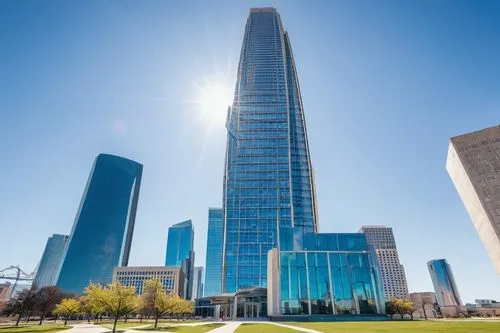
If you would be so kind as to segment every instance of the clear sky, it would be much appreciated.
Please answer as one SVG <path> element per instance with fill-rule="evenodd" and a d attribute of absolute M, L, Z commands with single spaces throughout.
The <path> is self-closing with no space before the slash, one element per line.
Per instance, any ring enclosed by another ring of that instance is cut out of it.
<path fill-rule="evenodd" d="M 0 269 L 15 263 L 28 271 L 34 269 L 51 233 L 69 233 L 93 162 L 100 152 L 120 155 L 145 164 L 130 261 L 130 265 L 160 265 L 164 262 L 167 227 L 190 217 L 195 225 L 196 264 L 204 266 L 208 207 L 221 205 L 223 166 L 225 150 L 224 110 L 207 115 L 203 108 L 212 85 L 233 89 L 248 8 L 259 6 L 276 6 L 289 33 L 301 84 L 318 195 L 320 232 L 355 232 L 362 224 L 380 224 L 393 226 L 401 259 L 407 274 L 410 291 L 433 290 L 425 262 L 435 258 L 447 258 L 452 267 L 463 299 L 500 298 L 499 279 L 445 169 L 448 137 L 498 124 L 500 119 L 500 1 L 226 1 L 5 1 L 0 2 L 0 172 L 3 176 L 0 197 Z"/>

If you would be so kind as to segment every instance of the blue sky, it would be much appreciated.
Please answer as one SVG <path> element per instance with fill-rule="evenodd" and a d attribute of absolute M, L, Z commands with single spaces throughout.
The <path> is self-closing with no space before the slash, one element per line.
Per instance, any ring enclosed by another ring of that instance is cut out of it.
<path fill-rule="evenodd" d="M 463 299 L 500 298 L 499 279 L 445 170 L 448 137 L 500 123 L 500 2 L 491 1 L 250 1 L 178 1 L 0 1 L 0 145 L 2 181 L 0 223 L 2 230 L 0 268 L 16 263 L 31 271 L 39 260 L 47 238 L 53 233 L 69 233 L 94 158 L 101 152 L 124 156 L 145 164 L 130 265 L 161 265 L 164 261 L 167 226 L 191 217 L 195 226 L 196 263 L 204 266 L 208 207 L 221 205 L 225 133 L 222 121 L 213 122 L 202 116 L 196 102 L 206 82 L 234 86 L 248 7 L 276 6 L 290 35 L 303 96 L 318 195 L 320 230 L 324 232 L 354 232 L 363 224 L 392 225 L 411 291 L 433 290 L 425 262 L 444 257 L 451 263 Z"/>

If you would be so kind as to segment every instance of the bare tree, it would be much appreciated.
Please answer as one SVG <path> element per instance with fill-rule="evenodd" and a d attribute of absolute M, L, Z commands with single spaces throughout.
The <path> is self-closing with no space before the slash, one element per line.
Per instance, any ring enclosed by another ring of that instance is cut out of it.
<path fill-rule="evenodd" d="M 39 326 L 41 325 L 46 315 L 52 312 L 57 304 L 63 299 L 64 295 L 62 291 L 58 288 L 54 286 L 49 286 L 41 289 L 36 293 L 35 304 L 35 308 L 40 314 Z"/>
<path fill-rule="evenodd" d="M 36 296 L 36 291 L 26 289 L 18 293 L 17 297 L 13 300 L 12 305 L 13 311 L 19 315 L 16 322 L 16 326 L 18 326 L 21 318 L 24 314 L 28 313 L 33 310 L 35 304 Z"/>

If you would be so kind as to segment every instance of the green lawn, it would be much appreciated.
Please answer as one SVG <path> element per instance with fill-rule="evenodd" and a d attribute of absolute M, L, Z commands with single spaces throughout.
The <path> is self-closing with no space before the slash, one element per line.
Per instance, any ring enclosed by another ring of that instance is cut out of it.
<path fill-rule="evenodd" d="M 138 320 L 129 320 L 125 323 L 124 321 L 117 321 L 117 329 L 125 329 L 133 327 L 137 327 L 149 325 L 154 325 L 154 320 L 143 320 L 142 323 Z M 188 320 L 182 321 L 162 319 L 158 321 L 158 326 L 162 325 L 161 326 L 173 324 L 178 324 L 196 322 L 204 322 L 202 321 Z M 96 324 L 106 328 L 112 329 L 113 325 L 113 321 L 106 320 Z"/>
<path fill-rule="evenodd" d="M 194 326 L 179 326 L 163 325 L 159 326 L 156 329 L 152 326 L 146 328 L 136 329 L 143 331 L 163 331 L 183 333 L 202 333 L 207 332 L 223 325 L 225 325 L 221 323 L 212 323 L 210 324 Z"/>
<path fill-rule="evenodd" d="M 269 332 L 272 333 L 276 332 L 283 333 L 298 333 L 298 331 L 291 329 L 270 324 L 264 324 L 248 323 L 244 323 L 234 332 L 239 333 L 258 333 L 262 332 L 265 333 Z"/>
<path fill-rule="evenodd" d="M 43 325 L 19 325 L 18 327 L 14 326 L 4 327 L 0 327 L 0 333 L 13 333 L 44 332 L 56 332 L 71 328 L 69 326 L 65 326 L 61 324 L 45 324 Z"/>
<path fill-rule="evenodd" d="M 351 333 L 442 333 L 446 332 L 459 333 L 500 333 L 500 323 L 484 322 L 448 321 L 395 321 L 393 322 L 331 322 L 301 323 L 283 323 L 295 326 L 299 326 L 312 329 L 326 333 L 334 332 Z"/>

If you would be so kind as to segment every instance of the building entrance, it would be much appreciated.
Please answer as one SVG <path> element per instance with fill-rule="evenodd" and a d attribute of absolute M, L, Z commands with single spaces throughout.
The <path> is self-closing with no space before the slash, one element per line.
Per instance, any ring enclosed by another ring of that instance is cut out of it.
<path fill-rule="evenodd" d="M 255 318 L 259 316 L 260 310 L 260 305 L 259 303 L 251 302 L 247 302 L 245 305 L 245 317 L 248 318 Z"/>

